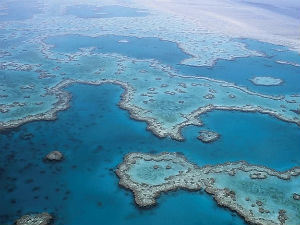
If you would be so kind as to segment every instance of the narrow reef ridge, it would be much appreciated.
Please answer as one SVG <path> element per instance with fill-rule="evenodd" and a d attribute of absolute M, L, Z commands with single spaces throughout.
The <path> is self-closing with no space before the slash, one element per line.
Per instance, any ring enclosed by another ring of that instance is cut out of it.
<path fill-rule="evenodd" d="M 282 81 L 281 79 L 268 76 L 258 76 L 256 77 L 255 77 L 249 80 L 253 83 L 253 84 L 263 86 L 274 86 L 281 85 L 283 83 L 283 79 Z"/>
<path fill-rule="evenodd" d="M 45 213 L 31 214 L 25 215 L 20 218 L 16 220 L 15 224 L 18 225 L 50 225 L 52 223 L 53 219 L 53 217 L 48 213 L 43 212 Z"/>
<path fill-rule="evenodd" d="M 132 153 L 125 156 L 123 162 L 117 168 L 116 173 L 120 179 L 119 184 L 123 187 L 130 190 L 134 193 L 135 202 L 140 207 L 151 207 L 156 205 L 156 200 L 162 192 L 173 191 L 180 189 L 195 191 L 203 189 L 207 193 L 212 195 L 217 202 L 219 206 L 225 207 L 236 212 L 248 222 L 252 224 L 269 225 L 298 225 L 300 220 L 300 204 L 299 199 L 300 181 L 299 177 L 300 173 L 300 168 L 296 167 L 284 172 L 280 172 L 261 166 L 251 165 L 243 161 L 226 163 L 215 165 L 207 165 L 200 167 L 190 162 L 182 155 L 164 152 L 160 154 Z"/>
<path fill-rule="evenodd" d="M 203 142 L 206 143 L 210 143 L 215 141 L 219 139 L 220 137 L 221 136 L 217 133 L 212 131 L 206 130 L 202 130 L 197 138 Z"/>

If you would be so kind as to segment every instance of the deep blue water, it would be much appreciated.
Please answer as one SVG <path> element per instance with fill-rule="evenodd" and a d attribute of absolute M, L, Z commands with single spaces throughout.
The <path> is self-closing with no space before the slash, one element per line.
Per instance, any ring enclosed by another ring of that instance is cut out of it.
<path fill-rule="evenodd" d="M 240 86 L 245 86 L 251 90 L 263 93 L 275 95 L 295 94 L 300 92 L 300 68 L 295 66 L 276 63 L 277 60 L 287 61 L 300 64 L 300 57 L 299 53 L 291 51 L 284 47 L 261 42 L 249 39 L 237 39 L 235 40 L 246 44 L 249 49 L 256 50 L 266 55 L 263 57 L 249 57 L 237 58 L 233 60 L 217 60 L 213 67 L 204 67 L 188 66 L 180 64 L 183 59 L 191 57 L 178 48 L 175 43 L 161 40 L 157 38 L 141 38 L 110 35 L 100 36 L 95 38 L 77 35 L 66 35 L 62 36 L 57 36 L 49 37 L 46 42 L 55 46 L 53 50 L 59 52 L 65 52 L 70 53 L 78 51 L 79 48 L 96 46 L 96 52 L 109 53 L 116 53 L 140 59 L 155 59 L 165 64 L 171 65 L 176 71 L 182 74 L 187 75 L 204 76 L 216 79 L 228 81 L 236 84 Z M 278 86 L 256 86 L 249 80 L 256 76 L 270 76 L 282 79 L 284 83 Z M 118 40 L 128 40 L 128 43 L 119 43 Z"/>
<path fill-rule="evenodd" d="M 5 7 L 4 9 L 0 10 L 0 21 L 21 20 L 33 18 L 32 17 L 34 14 L 41 13 L 41 4 L 33 0 L 19 1 L 20 0 L 8 1 L 5 2 L 2 0 L 0 4 Z"/>
<path fill-rule="evenodd" d="M 107 6 L 97 7 L 90 5 L 82 5 L 84 4 L 80 5 L 69 6 L 66 8 L 66 12 L 65 14 L 73 15 L 82 18 L 102 18 L 121 17 L 140 17 L 145 16 L 149 14 L 146 10 L 115 5 Z"/>
<path fill-rule="evenodd" d="M 67 89 L 73 93 L 71 106 L 68 110 L 59 113 L 57 121 L 43 121 L 30 123 L 6 133 L 0 134 L 0 199 L 0 224 L 10 224 L 17 216 L 31 212 L 49 211 L 56 215 L 56 224 L 72 225 L 95 224 L 131 224 L 171 224 L 186 225 L 193 224 L 204 225 L 208 223 L 216 225 L 230 224 L 239 225 L 244 224 L 243 220 L 228 210 L 217 207 L 212 197 L 204 193 L 191 193 L 182 191 L 165 194 L 158 200 L 158 207 L 144 210 L 139 209 L 134 205 L 132 193 L 119 187 L 117 178 L 113 171 L 122 160 L 124 154 L 135 151 L 148 152 L 174 151 L 184 153 L 187 158 L 200 165 L 221 163 L 228 161 L 243 160 L 280 170 L 284 170 L 300 164 L 300 150 L 299 127 L 268 116 L 254 113 L 226 112 L 216 111 L 203 116 L 205 127 L 188 127 L 184 129 L 185 142 L 178 142 L 168 139 L 159 139 L 146 129 L 146 123 L 130 119 L 128 112 L 120 109 L 117 105 L 122 91 L 120 87 L 112 85 L 95 86 L 81 85 L 75 85 Z M 220 140 L 211 144 L 204 144 L 196 139 L 198 130 L 210 128 L 222 135 Z M 65 161 L 58 163 L 43 163 L 43 158 L 50 150 L 59 149 L 65 156 Z"/>

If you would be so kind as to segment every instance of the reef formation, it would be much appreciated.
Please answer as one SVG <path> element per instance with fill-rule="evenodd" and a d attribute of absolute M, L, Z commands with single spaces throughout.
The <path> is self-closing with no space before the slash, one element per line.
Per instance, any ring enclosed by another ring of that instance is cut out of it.
<path fill-rule="evenodd" d="M 45 213 L 46 212 L 42 213 L 36 214 L 31 214 L 25 215 L 20 218 L 16 220 L 15 224 L 18 225 L 50 225 L 52 223 L 53 219 L 53 218 L 49 213 Z"/>
<path fill-rule="evenodd" d="M 255 77 L 249 80 L 251 81 L 251 82 L 256 85 L 267 86 L 272 86 L 281 85 L 283 83 L 283 79 L 282 81 L 281 79 L 268 76 L 257 76 L 259 77 Z"/>
<path fill-rule="evenodd" d="M 47 154 L 45 158 L 46 160 L 53 161 L 59 161 L 63 160 L 63 155 L 60 151 L 54 150 L 56 151 L 53 151 Z"/>
<path fill-rule="evenodd" d="M 56 113 L 69 107 L 71 95 L 63 89 L 73 83 L 84 83 L 92 85 L 98 85 L 106 83 L 111 83 L 122 86 L 125 90 L 120 101 L 120 107 L 129 111 L 132 118 L 147 122 L 149 130 L 160 137 L 170 137 L 176 140 L 184 140 L 180 130 L 187 125 L 202 126 L 199 115 L 215 110 L 232 110 L 248 112 L 258 112 L 270 115 L 285 121 L 300 124 L 300 120 L 296 113 L 299 108 L 300 99 L 298 95 L 280 96 L 273 96 L 257 93 L 224 81 L 215 80 L 206 77 L 184 76 L 176 73 L 169 67 L 151 60 L 134 60 L 123 56 L 115 55 L 95 54 L 88 56 L 84 55 L 75 55 L 72 60 L 61 64 L 66 78 L 62 80 L 58 79 L 54 82 L 55 86 L 46 88 L 34 88 L 34 96 L 30 95 L 24 90 L 21 95 L 5 98 L 4 104 L 0 104 L 0 109 L 4 110 L 0 115 L 0 130 L 16 127 L 30 121 L 39 120 L 52 120 L 56 118 Z M 90 62 L 102 62 L 100 66 L 89 67 Z M 13 90 L 7 87 L 5 92 L 10 94 Z M 87 70 L 85 76 L 79 71 Z M 32 73 L 38 73 L 34 69 Z M 40 85 L 38 79 L 36 85 Z M 39 101 L 35 99 L 37 94 Z"/>
<path fill-rule="evenodd" d="M 251 165 L 243 161 L 237 162 L 232 162 L 216 165 L 207 165 L 200 167 L 190 162 L 182 155 L 174 153 L 149 154 L 141 153 L 131 153 L 126 155 L 123 162 L 117 168 L 116 173 L 120 179 L 119 184 L 123 187 L 130 190 L 134 193 L 135 202 L 140 207 L 151 207 L 156 204 L 156 200 L 161 193 L 181 189 L 192 191 L 197 191 L 202 189 L 209 194 L 211 194 L 220 206 L 228 208 L 236 212 L 248 222 L 253 224 L 274 225 L 284 224 L 293 225 L 298 225 L 300 220 L 299 212 L 300 208 L 299 199 L 300 181 L 299 177 L 300 173 L 300 168 L 296 167 L 284 172 L 280 172 L 261 166 Z"/>
<path fill-rule="evenodd" d="M 197 138 L 202 141 L 202 142 L 207 143 L 213 142 L 219 139 L 220 137 L 221 136 L 217 133 L 212 131 L 206 130 L 202 130 Z"/>

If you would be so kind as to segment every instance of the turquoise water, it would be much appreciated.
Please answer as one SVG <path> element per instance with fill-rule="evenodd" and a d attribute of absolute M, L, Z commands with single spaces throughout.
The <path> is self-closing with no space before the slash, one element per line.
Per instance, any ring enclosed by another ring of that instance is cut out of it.
<path fill-rule="evenodd" d="M 293 193 L 297 192 L 300 187 L 300 181 L 299 177 L 293 177 L 289 180 L 283 180 L 278 178 L 274 176 L 270 176 L 263 180 L 252 180 L 247 173 L 239 171 L 234 177 L 227 174 L 215 174 L 214 179 L 215 177 L 216 182 L 215 183 L 216 187 L 222 189 L 226 187 L 230 190 L 235 190 L 237 202 L 238 202 L 247 210 L 252 210 L 254 215 L 258 217 L 262 216 L 258 209 L 253 209 L 252 204 L 258 200 L 262 201 L 264 207 L 270 210 L 270 218 L 279 216 L 275 214 L 284 207 L 287 212 L 287 218 L 286 224 L 298 224 L 300 220 L 300 204 L 292 198 Z M 250 197 L 250 201 L 245 201 L 245 197 Z"/>
<path fill-rule="evenodd" d="M 0 49 L 4 50 L 5 48 L 5 50 L 15 46 L 18 44 L 20 44 L 20 42 L 25 40 L 25 38 L 23 37 L 16 37 L 18 38 L 10 39 L 2 39 L 1 37 L 0 42 Z M 1 31 L 0 31 L 1 34 L 3 32 Z"/>
<path fill-rule="evenodd" d="M 134 204 L 132 193 L 123 189 L 118 186 L 118 179 L 113 171 L 122 160 L 124 154 L 135 151 L 156 153 L 164 151 L 181 152 L 190 160 L 200 165 L 221 163 L 227 161 L 246 160 L 252 163 L 263 165 L 280 170 L 284 170 L 293 166 L 300 165 L 300 150 L 299 129 L 296 125 L 283 122 L 269 116 L 252 113 L 228 112 L 212 112 L 202 117 L 205 123 L 205 127 L 188 127 L 184 129 L 184 135 L 188 139 L 183 142 L 177 142 L 167 138 L 161 140 L 145 129 L 147 124 L 130 119 L 128 112 L 120 109 L 117 105 L 122 91 L 120 87 L 112 85 L 95 86 L 81 85 L 75 85 L 67 89 L 73 93 L 71 106 L 67 111 L 59 112 L 57 120 L 48 122 L 44 121 L 30 123 L 6 133 L 0 134 L 0 194 L 1 198 L 0 211 L 0 224 L 9 224 L 19 216 L 25 213 L 47 211 L 54 213 L 57 217 L 55 224 L 123 224 L 207 224 L 207 220 L 214 224 L 244 224 L 243 220 L 228 210 L 217 207 L 212 197 L 203 193 L 173 192 L 163 196 L 158 200 L 159 206 L 151 209 L 143 210 L 137 208 Z M 204 144 L 196 139 L 196 131 L 209 128 L 221 134 L 220 140 L 210 144 Z M 43 157 L 50 151 L 55 149 L 62 151 L 65 156 L 65 161 L 58 163 L 43 163 Z"/>
<path fill-rule="evenodd" d="M 33 14 L 41 13 L 40 6 L 41 8 L 41 3 L 34 0 L 30 0 L 24 1 L 12 0 L 14 1 L 7 1 L 5 2 L 3 1 L 0 3 L 3 8 L 4 9 L 0 9 L 0 22 L 14 20 L 23 20 L 32 18 Z"/>
<path fill-rule="evenodd" d="M 196 67 L 181 65 L 174 66 L 176 70 L 181 73 L 193 75 L 202 75 L 217 79 L 224 80 L 234 83 L 240 86 L 244 86 L 251 90 L 263 93 L 275 95 L 294 94 L 300 92 L 300 86 L 298 85 L 300 82 L 300 68 L 292 65 L 280 64 L 275 61 L 285 61 L 293 63 L 300 64 L 300 56 L 298 52 L 291 51 L 286 47 L 271 44 L 258 41 L 251 39 L 234 39 L 237 41 L 244 43 L 246 47 L 264 54 L 264 56 L 260 57 L 255 56 L 244 58 L 236 58 L 233 60 L 218 60 L 213 67 Z M 269 76 L 282 79 L 284 81 L 283 85 L 265 87 L 267 86 L 258 86 L 253 84 L 250 79 L 256 76 Z"/>
<path fill-rule="evenodd" d="M 157 185 L 162 184 L 166 182 L 165 179 L 171 176 L 178 175 L 180 171 L 185 172 L 189 169 L 177 163 L 162 161 L 156 162 L 158 161 L 146 161 L 142 159 L 139 160 L 137 160 L 133 167 L 130 169 L 129 174 L 132 180 L 139 183 L 143 183 L 153 185 Z M 170 166 L 169 170 L 165 167 Z"/>
<path fill-rule="evenodd" d="M 159 139 L 146 129 L 146 123 L 131 119 L 128 112 L 120 109 L 117 105 L 123 90 L 115 85 L 92 86 L 84 85 L 74 85 L 66 89 L 73 94 L 71 106 L 68 110 L 59 113 L 56 121 L 44 121 L 34 122 L 0 134 L 0 224 L 10 224 L 21 215 L 33 212 L 48 211 L 56 216 L 55 225 L 111 224 L 115 225 L 138 224 L 177 225 L 208 224 L 221 225 L 225 224 L 238 225 L 246 224 L 241 218 L 227 209 L 218 207 L 212 197 L 202 192 L 187 192 L 181 191 L 164 194 L 158 199 L 158 206 L 150 209 L 140 209 L 135 206 L 132 193 L 119 187 L 117 177 L 113 171 L 121 163 L 125 154 L 136 151 L 140 152 L 157 153 L 166 151 L 183 153 L 189 160 L 199 165 L 214 164 L 241 160 L 283 171 L 295 166 L 300 166 L 300 151 L 299 126 L 284 122 L 270 116 L 253 113 L 214 111 L 201 116 L 204 127 L 185 127 L 182 135 L 187 139 L 180 143 L 169 138 Z M 233 60 L 217 60 L 213 67 L 196 67 L 183 65 L 179 63 L 190 56 L 182 51 L 175 43 L 154 38 L 144 38 L 110 35 L 101 36 L 95 38 L 77 35 L 64 35 L 47 38 L 46 42 L 55 46 L 52 50 L 61 53 L 75 53 L 79 48 L 96 47 L 95 53 L 115 53 L 139 59 L 153 59 L 171 66 L 178 72 L 184 75 L 204 76 L 232 82 L 258 92 L 276 95 L 300 93 L 299 67 L 280 64 L 275 61 L 280 60 L 300 64 L 300 55 L 283 47 L 246 39 L 236 39 L 246 44 L 248 48 L 262 52 L 265 56 L 257 57 L 237 58 Z M 124 16 L 145 16 L 147 12 L 132 8 L 112 6 L 93 8 L 87 5 L 70 7 L 66 13 L 83 18 Z M 284 80 L 283 85 L 269 87 L 255 86 L 248 80 L 256 76 L 270 76 Z M 220 134 L 221 138 L 216 142 L 205 144 L 196 139 L 200 130 L 211 130 Z M 57 149 L 64 153 L 65 161 L 58 163 L 48 163 L 43 161 L 44 156 L 49 152 Z M 34 7 L 26 13 L 9 13 L 10 17 L 0 17 L 0 20 L 27 19 L 40 11 Z M 24 36 L 0 41 L 0 49 L 8 49 L 23 41 Z M 25 74 L 30 72 L 14 72 L 14 74 Z M 34 57 L 28 57 L 36 63 Z M 45 79 L 38 82 L 50 82 Z M 3 71 L 1 76 L 7 76 Z"/>
<path fill-rule="evenodd" d="M 268 58 L 264 57 L 249 57 L 247 58 L 242 58 L 236 59 L 232 61 L 220 60 L 216 63 L 214 67 L 193 67 L 189 66 L 179 65 L 175 67 L 178 72 L 190 75 L 196 75 L 205 76 L 234 83 L 240 86 L 244 86 L 251 90 L 263 93 L 274 95 L 281 95 L 299 93 L 300 89 L 299 82 L 300 84 L 300 68 L 295 66 L 279 64 Z M 285 82 L 281 85 L 277 86 L 256 86 L 249 80 L 256 76 L 269 76 L 282 79 Z"/>
<path fill-rule="evenodd" d="M 289 50 L 289 48 L 287 47 L 273 44 L 259 41 L 252 39 L 248 39 L 244 38 L 246 39 L 235 39 L 233 40 L 239 41 L 245 44 L 247 48 L 251 49 L 256 50 L 265 54 L 265 57 L 269 58 L 273 60 L 282 60 L 295 63 L 300 64 L 300 56 L 298 52 Z"/>
<path fill-rule="evenodd" d="M 140 17 L 145 16 L 149 14 L 146 10 L 115 5 L 97 7 L 90 5 L 76 5 L 72 6 L 68 6 L 66 9 L 66 14 L 69 15 L 73 15 L 82 18 L 103 18 L 122 17 Z"/>
<path fill-rule="evenodd" d="M 0 133 L 0 225 L 12 224 L 14 220 L 24 214 L 46 211 L 55 215 L 55 225 L 108 225 L 209 225 L 245 225 L 244 220 L 229 210 L 218 207 L 212 196 L 200 191 L 196 192 L 179 191 L 163 194 L 158 200 L 158 206 L 148 209 L 140 209 L 135 205 L 132 193 L 120 187 L 114 170 L 123 160 L 124 155 L 131 152 L 157 153 L 166 151 L 183 153 L 190 161 L 200 165 L 214 164 L 241 160 L 283 171 L 295 166 L 300 166 L 300 151 L 299 126 L 281 121 L 266 114 L 214 111 L 201 116 L 204 126 L 200 127 L 189 126 L 183 129 L 184 142 L 179 142 L 166 138 L 160 139 L 146 129 L 146 123 L 131 119 L 128 112 L 119 108 L 118 104 L 123 90 L 119 86 L 105 84 L 101 86 L 76 85 L 66 88 L 72 95 L 71 107 L 67 110 L 59 113 L 57 120 L 32 122 L 15 129 Z M 56 46 L 50 50 L 61 53 L 74 53 L 80 48 L 95 47 L 95 53 L 115 53 L 138 59 L 153 59 L 171 67 L 176 71 L 184 75 L 203 76 L 232 82 L 258 92 L 276 95 L 283 95 L 300 93 L 300 67 L 281 64 L 275 61 L 286 61 L 291 63 L 300 64 L 299 53 L 288 50 L 288 48 L 248 39 L 233 39 L 245 44 L 247 48 L 263 53 L 260 57 L 256 56 L 226 60 L 218 59 L 212 67 L 185 66 L 179 62 L 192 56 L 181 50 L 176 43 L 151 37 L 142 38 L 112 35 L 99 36 L 94 38 L 72 34 L 48 37 L 45 42 Z M 27 63 L 42 64 L 41 68 L 51 72 L 59 64 L 56 60 L 45 59 L 34 51 L 37 47 L 29 42 L 53 28 L 53 36 L 57 33 L 66 33 L 68 29 L 78 28 L 76 17 L 82 18 L 81 22 L 93 18 L 134 17 L 143 17 L 150 14 L 147 10 L 114 5 L 99 7 L 88 5 L 69 6 L 65 10 L 57 4 L 48 4 L 42 5 L 34 0 L 23 1 L 14 0 L 1 3 L 0 20 L 4 25 L 0 32 L 0 50 L 9 51 L 13 55 L 1 57 L 1 61 L 11 61 Z M 60 79 L 64 72 L 84 72 L 80 78 L 92 76 L 95 65 L 110 69 L 109 62 L 86 57 L 81 59 L 88 61 L 83 67 L 65 66 L 66 70 L 58 73 L 56 78 L 38 79 L 38 72 L 5 70 L 0 70 L 0 87 L 2 78 L 6 82 L 2 88 L 10 89 L 13 94 L 7 98 L 2 98 L 0 104 L 11 100 L 13 95 L 17 100 L 25 93 L 32 93 L 32 99 L 42 97 L 45 86 L 53 86 Z M 270 87 L 256 86 L 249 80 L 255 76 L 270 76 L 284 80 L 283 85 Z M 220 134 L 220 139 L 210 144 L 204 144 L 196 138 L 200 130 L 211 130 Z M 46 154 L 54 150 L 59 150 L 64 154 L 65 160 L 56 164 L 43 161 Z M 43 11 L 43 25 L 36 23 L 23 24 L 16 22 L 14 26 L 6 25 L 6 21 L 22 21 L 31 18 Z M 61 19 L 62 14 L 69 15 L 70 27 L 65 29 L 63 24 L 52 24 Z M 19 86 L 32 83 L 36 85 L 36 90 L 24 90 Z M 271 6 L 254 3 L 259 7 L 275 9 Z M 281 14 L 286 13 L 275 8 Z M 290 16 L 299 18 L 299 14 Z M 290 12 L 295 12 L 293 7 Z"/>
<path fill-rule="evenodd" d="M 246 44 L 249 49 L 256 50 L 264 54 L 264 58 L 255 56 L 243 58 L 237 58 L 233 60 L 217 60 L 213 67 L 202 67 L 188 66 L 180 64 L 182 60 L 191 57 L 182 51 L 175 43 L 161 40 L 157 38 L 141 38 L 121 36 L 111 35 L 100 36 L 95 38 L 78 35 L 50 36 L 45 42 L 56 46 L 52 50 L 62 53 L 75 53 L 79 48 L 96 47 L 95 52 L 108 53 L 116 53 L 130 57 L 141 59 L 154 59 L 171 66 L 178 72 L 184 75 L 204 76 L 216 79 L 223 80 L 234 83 L 238 85 L 247 87 L 251 90 L 266 94 L 279 95 L 294 94 L 300 92 L 300 68 L 292 65 L 280 64 L 275 61 L 280 60 L 300 64 L 300 57 L 298 53 L 291 51 L 284 47 L 265 43 L 249 39 L 236 39 Z M 282 79 L 284 83 L 278 86 L 256 86 L 249 80 L 256 76 L 269 76 Z M 120 43 L 119 40 L 127 40 L 127 43 Z"/>
<path fill-rule="evenodd" d="M 46 39 L 46 43 L 50 44 L 54 46 L 53 50 L 62 53 L 73 53 L 79 50 L 79 48 L 96 47 L 95 52 L 102 53 L 116 53 L 130 57 L 141 59 L 155 59 L 163 63 L 170 64 L 172 65 L 178 63 L 182 60 L 189 57 L 178 48 L 176 43 L 168 41 L 164 41 L 157 38 L 142 38 L 122 36 L 110 35 L 100 36 L 95 38 L 86 36 L 76 35 L 64 35 L 62 36 L 56 36 L 50 37 Z M 129 42 L 119 42 L 124 40 Z"/>

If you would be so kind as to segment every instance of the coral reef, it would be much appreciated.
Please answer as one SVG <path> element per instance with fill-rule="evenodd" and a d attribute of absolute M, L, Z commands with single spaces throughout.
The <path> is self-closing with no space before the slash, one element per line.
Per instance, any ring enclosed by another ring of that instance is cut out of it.
<path fill-rule="evenodd" d="M 245 162 L 235 162 L 216 165 L 208 165 L 200 167 L 188 161 L 184 156 L 174 153 L 162 153 L 157 155 L 141 153 L 131 153 L 126 155 L 123 162 L 117 168 L 116 173 L 120 179 L 119 184 L 133 192 L 136 204 L 141 207 L 150 207 L 156 205 L 156 200 L 161 193 L 181 189 L 192 191 L 204 189 L 207 193 L 212 195 L 219 205 L 230 209 L 236 212 L 248 222 L 254 224 L 273 225 L 284 224 L 295 225 L 299 224 L 299 214 L 300 206 L 298 200 L 298 195 L 294 192 L 300 189 L 300 168 L 296 167 L 284 172 L 280 172 L 261 166 L 251 165 Z"/>
<path fill-rule="evenodd" d="M 213 142 L 220 138 L 220 135 L 218 133 L 211 131 L 206 130 L 202 130 L 197 138 L 202 141 L 202 142 L 207 143 Z"/>
<path fill-rule="evenodd" d="M 53 217 L 49 214 L 44 212 L 44 213 L 35 214 L 31 214 L 25 215 L 20 218 L 16 220 L 15 224 L 18 225 L 50 225 L 53 219 Z"/>

